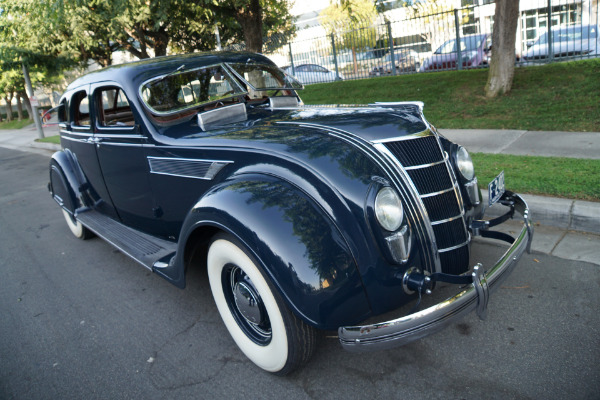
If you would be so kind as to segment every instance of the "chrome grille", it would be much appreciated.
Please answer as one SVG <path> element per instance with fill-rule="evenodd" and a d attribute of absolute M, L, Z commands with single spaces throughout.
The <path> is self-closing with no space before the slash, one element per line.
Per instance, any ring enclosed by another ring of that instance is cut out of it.
<path fill-rule="evenodd" d="M 463 217 L 464 213 L 456 181 L 453 175 L 450 171 L 446 153 L 443 151 L 435 135 L 416 137 L 397 141 L 384 143 L 387 148 L 405 169 L 412 180 L 426 209 L 433 228 L 442 267 L 442 272 L 455 274 L 459 274 L 467 271 L 469 267 L 469 237 Z"/>

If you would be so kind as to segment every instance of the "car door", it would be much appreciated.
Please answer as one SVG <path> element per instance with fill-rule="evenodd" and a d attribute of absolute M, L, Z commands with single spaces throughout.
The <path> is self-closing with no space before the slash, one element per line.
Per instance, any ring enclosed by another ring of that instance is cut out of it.
<path fill-rule="evenodd" d="M 126 225 L 153 235 L 162 235 L 163 231 L 160 212 L 155 203 L 149 180 L 149 168 L 145 152 L 146 137 L 141 132 L 139 123 L 140 119 L 122 88 L 117 83 L 103 83 L 92 86 L 92 104 L 94 112 L 94 139 L 97 153 L 103 177 L 115 208 L 122 222 Z"/>
<path fill-rule="evenodd" d="M 66 112 L 63 120 L 59 122 L 62 144 L 66 151 L 71 153 L 75 162 L 80 168 L 89 186 L 88 190 L 94 200 L 96 209 L 101 212 L 114 218 L 118 217 L 107 189 L 97 157 L 90 116 L 89 86 L 85 85 L 65 94 L 63 102 Z"/>

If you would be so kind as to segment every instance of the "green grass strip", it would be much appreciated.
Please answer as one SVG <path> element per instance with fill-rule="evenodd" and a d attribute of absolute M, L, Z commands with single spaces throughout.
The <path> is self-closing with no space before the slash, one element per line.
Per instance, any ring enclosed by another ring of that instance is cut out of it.
<path fill-rule="evenodd" d="M 600 59 L 562 62 L 539 66 L 516 67 L 512 89 L 509 93 L 494 99 L 487 99 L 483 94 L 488 75 L 488 69 L 462 71 L 450 71 L 426 73 L 309 85 L 300 94 L 305 104 L 366 104 L 378 101 L 423 101 L 425 105 L 424 113 L 428 120 L 438 128 L 515 129 L 546 131 L 600 131 Z"/>
<path fill-rule="evenodd" d="M 4 121 L 0 123 L 0 129 L 8 130 L 9 129 L 20 129 L 33 123 L 33 121 L 26 119 L 20 121 L 18 120 L 14 120 L 9 122 L 5 120 Z"/>
<path fill-rule="evenodd" d="M 37 142 L 42 142 L 49 143 L 60 144 L 60 135 L 53 135 L 55 136 L 51 136 L 40 139 L 36 139 Z"/>
<path fill-rule="evenodd" d="M 525 193 L 600 202 L 600 160 L 593 160 L 555 157 L 521 156 L 498 154 L 471 153 L 479 183 L 483 188 L 504 169 L 506 188 L 517 193 Z"/>

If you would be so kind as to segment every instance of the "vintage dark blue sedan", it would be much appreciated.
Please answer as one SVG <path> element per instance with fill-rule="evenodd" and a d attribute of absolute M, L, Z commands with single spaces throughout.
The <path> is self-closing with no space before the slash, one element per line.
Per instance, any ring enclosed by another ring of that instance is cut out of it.
<path fill-rule="evenodd" d="M 247 53 L 214 53 L 164 57 L 111 67 L 80 77 L 67 88 L 58 108 L 63 150 L 52 155 L 49 188 L 74 236 L 84 239 L 97 235 L 176 286 L 184 289 L 186 270 L 193 267 L 207 268 L 212 293 L 221 317 L 238 347 L 260 368 L 283 376 L 307 361 L 315 349 L 317 330 L 337 330 L 342 347 L 358 352 L 401 345 L 433 333 L 475 309 L 484 318 L 490 291 L 508 276 L 531 241 L 533 234 L 526 204 L 520 196 L 504 190 L 501 176 L 492 183 L 490 199 L 506 205 L 505 216 L 483 221 L 484 208 L 469 152 L 440 135 L 424 118 L 422 102 L 378 103 L 366 106 L 304 106 L 296 92 L 303 86 L 262 55 Z M 433 291 L 437 281 L 457 285 L 453 296 L 426 309 L 416 309 L 385 322 L 363 322 L 421 299 Z M 500 260 L 485 267 L 469 260 L 472 238 L 478 234 L 512 243 Z M 512 217 L 517 210 L 525 222 L 516 239 L 488 229 Z"/>

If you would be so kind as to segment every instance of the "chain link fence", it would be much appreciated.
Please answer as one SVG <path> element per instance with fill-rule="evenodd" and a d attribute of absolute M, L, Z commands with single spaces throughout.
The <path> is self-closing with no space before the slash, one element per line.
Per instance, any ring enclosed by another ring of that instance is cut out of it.
<path fill-rule="evenodd" d="M 386 75 L 395 75 L 444 70 L 486 68 L 489 64 L 493 47 L 491 36 L 494 23 L 495 4 L 487 0 L 479 0 L 478 4 L 464 4 L 470 0 L 462 0 L 464 6 L 455 8 L 449 3 L 438 0 L 393 10 L 379 15 L 375 23 L 366 24 L 358 22 L 351 29 L 326 33 L 320 25 L 298 31 L 293 42 L 277 36 L 275 43 L 267 43 L 264 52 L 276 63 L 294 75 L 305 84 L 333 81 L 343 79 L 360 79 Z M 515 52 L 517 65 L 525 65 L 596 57 L 600 57 L 600 39 L 598 13 L 598 0 L 521 0 Z"/>

